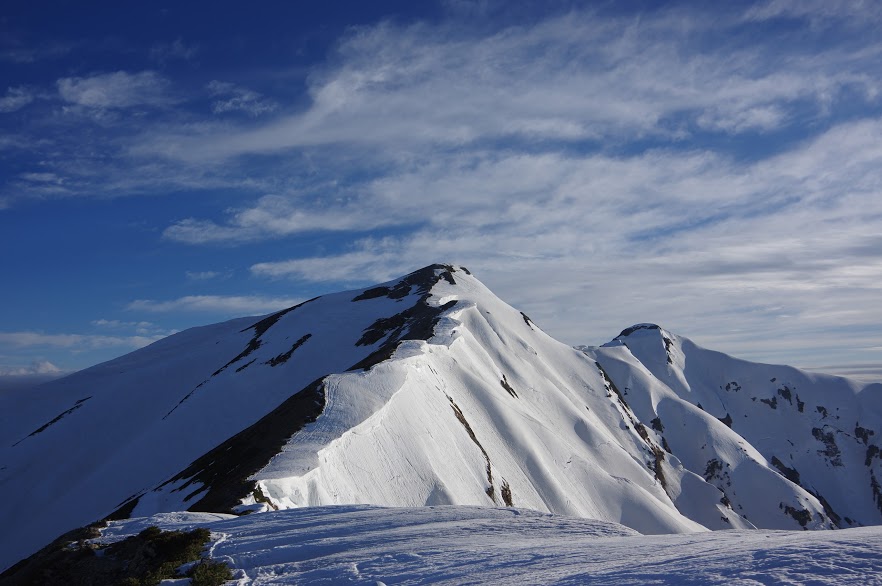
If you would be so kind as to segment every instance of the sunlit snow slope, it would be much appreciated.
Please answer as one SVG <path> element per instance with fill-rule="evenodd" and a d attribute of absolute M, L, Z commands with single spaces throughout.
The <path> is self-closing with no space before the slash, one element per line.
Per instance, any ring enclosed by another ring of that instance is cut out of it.
<path fill-rule="evenodd" d="M 348 503 L 411 506 L 447 504 L 520 507 L 620 523 L 643 533 L 673 533 L 725 528 L 819 528 L 880 523 L 879 389 L 781 367 L 750 364 L 696 348 L 690 342 L 653 327 L 630 328 L 609 347 L 581 352 L 551 339 L 523 314 L 498 299 L 464 268 L 436 264 L 378 287 L 325 296 L 263 318 L 247 318 L 182 332 L 134 353 L 32 390 L 0 397 L 0 524 L 0 568 L 5 568 L 65 531 L 113 513 L 115 517 L 140 516 L 166 511 L 237 511 Z"/>
<path fill-rule="evenodd" d="M 721 491 L 732 510 L 726 516 L 740 515 L 759 526 L 771 526 L 767 520 L 778 507 L 805 527 L 872 525 L 882 524 L 882 458 L 879 433 L 882 428 L 882 385 L 865 385 L 840 377 L 809 373 L 790 367 L 751 363 L 699 347 L 691 341 L 648 323 L 629 328 L 605 347 L 586 351 L 597 359 L 623 394 L 634 412 L 687 468 Z M 687 510 L 688 503 L 677 503 L 681 511 L 701 523 L 701 519 Z M 795 506 L 785 498 L 795 494 L 801 506 Z"/>
<path fill-rule="evenodd" d="M 758 584 L 867 585 L 882 583 L 882 527 L 857 528 L 833 532 L 755 531 L 729 531 L 684 535 L 641 536 L 623 526 L 606 522 L 536 513 L 527 510 L 467 507 L 380 508 L 358 505 L 281 511 L 221 520 L 202 513 L 171 514 L 112 523 L 97 541 L 105 543 L 119 540 L 154 524 L 168 530 L 208 527 L 214 539 L 209 556 L 230 566 L 239 585 L 323 584 L 406 585 L 436 584 L 565 585 L 700 585 L 753 586 Z"/>

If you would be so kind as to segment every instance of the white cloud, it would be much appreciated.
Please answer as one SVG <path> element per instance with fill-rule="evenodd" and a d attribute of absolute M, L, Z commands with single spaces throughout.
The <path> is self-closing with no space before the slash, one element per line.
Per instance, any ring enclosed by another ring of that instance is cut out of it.
<path fill-rule="evenodd" d="M 254 206 L 230 211 L 230 222 L 223 226 L 212 221 L 190 218 L 182 220 L 166 228 L 163 234 L 166 239 L 195 244 L 232 241 L 245 241 L 304 232 L 362 230 L 400 223 L 405 218 L 399 209 L 392 216 L 365 210 L 364 206 L 373 202 L 354 200 L 342 209 L 338 207 L 319 209 L 300 203 L 293 199 L 279 196 L 263 196 Z"/>
<path fill-rule="evenodd" d="M 62 348 L 76 350 L 114 348 L 129 348 L 136 349 L 147 345 L 165 336 L 113 336 L 78 334 L 48 334 L 40 332 L 25 331 L 17 332 L 0 332 L 0 344 L 6 345 L 17 348 L 35 347 Z"/>
<path fill-rule="evenodd" d="M 754 359 L 804 363 L 810 358 L 829 362 L 835 355 L 878 360 L 881 352 L 871 349 L 882 326 L 882 278 L 882 120 L 871 119 L 840 125 L 790 151 L 749 164 L 701 152 L 687 154 L 664 150 L 631 157 L 532 155 L 494 155 L 467 166 L 462 160 L 438 160 L 396 177 L 384 177 L 366 190 L 374 196 L 363 215 L 387 214 L 400 205 L 402 222 L 414 219 L 423 209 L 424 226 L 398 238 L 362 238 L 345 254 L 256 263 L 251 269 L 256 276 L 323 282 L 382 281 L 430 263 L 450 261 L 465 264 L 501 296 L 523 310 L 555 336 L 571 343 L 602 343 L 632 323 L 652 321 L 696 339 L 699 343 Z M 849 342 L 838 350 L 832 340 L 849 330 Z"/>
<path fill-rule="evenodd" d="M 848 14 L 847 32 L 864 17 L 873 23 L 876 3 L 775 1 L 747 11 L 737 6 L 664 8 L 629 17 L 582 9 L 516 26 L 478 29 L 463 22 L 384 24 L 351 29 L 326 62 L 310 74 L 302 107 L 259 117 L 164 118 L 162 124 L 135 128 L 109 145 L 91 144 L 104 158 L 79 159 L 80 140 L 42 172 L 55 173 L 72 193 L 140 193 L 161 188 L 238 190 L 244 197 L 220 218 L 188 217 L 165 228 L 165 239 L 189 243 L 238 243 L 332 230 L 349 244 L 343 252 L 253 263 L 253 275 L 319 282 L 384 280 L 436 261 L 464 262 L 494 289 L 558 337 L 573 343 L 602 343 L 630 323 L 654 320 L 710 346 L 756 358 L 810 356 L 827 363 L 882 359 L 871 342 L 882 328 L 878 306 L 882 236 L 882 121 L 877 116 L 882 86 L 882 40 L 876 34 L 850 36 L 834 15 L 820 30 L 804 25 L 781 27 L 767 21 L 781 16 L 819 22 L 837 6 Z M 131 310 L 264 312 L 297 302 L 253 297 L 192 296 L 169 301 L 134 301 Z M 259 112 L 264 95 L 218 80 L 206 89 L 216 93 L 215 112 Z M 104 76 L 73 79 L 71 99 L 118 105 L 134 101 L 126 91 L 83 98 L 89 86 L 131 86 L 131 73 L 116 82 Z M 36 176 L 20 182 L 38 194 Z M 833 337 L 847 350 L 830 349 Z M 847 351 L 855 356 L 834 358 L 831 353 Z M 92 160 L 115 161 L 99 167 Z"/>
<path fill-rule="evenodd" d="M 144 336 L 152 338 L 164 337 L 176 333 L 178 330 L 169 330 L 147 321 L 129 321 L 98 319 L 90 323 L 98 328 L 103 329 L 119 331 L 130 331 L 139 336 Z"/>
<path fill-rule="evenodd" d="M 196 296 L 187 296 L 167 301 L 145 300 L 135 300 L 127 306 L 127 310 L 158 313 L 179 312 L 211 312 L 229 314 L 247 314 L 264 313 L 286 308 L 300 303 L 303 299 L 287 298 L 276 298 L 260 296 L 235 296 L 200 295 Z"/>
<path fill-rule="evenodd" d="M 212 111 L 217 114 L 237 111 L 241 111 L 253 117 L 271 112 L 278 107 L 272 100 L 267 99 L 259 93 L 231 83 L 214 80 L 207 85 L 210 94 L 216 98 L 212 105 Z"/>
<path fill-rule="evenodd" d="M 14 376 L 18 377 L 36 375 L 58 375 L 63 372 L 56 366 L 47 360 L 37 360 L 26 366 L 0 366 L 0 376 Z"/>
<path fill-rule="evenodd" d="M 782 17 L 791 18 L 807 18 L 816 26 L 829 25 L 831 21 L 846 19 L 854 19 L 862 25 L 882 19 L 882 6 L 874 0 L 768 0 L 750 7 L 745 13 L 745 20 L 765 20 Z"/>
<path fill-rule="evenodd" d="M 139 106 L 166 106 L 174 102 L 168 93 L 169 82 L 154 71 L 144 71 L 136 73 L 118 71 L 113 73 L 97 74 L 87 77 L 73 77 L 58 79 L 57 86 L 60 96 L 69 103 L 89 108 L 108 109 L 121 109 Z"/>
<path fill-rule="evenodd" d="M 16 111 L 31 103 L 35 98 L 32 92 L 23 87 L 9 87 L 5 96 L 0 97 L 0 113 L 8 113 Z"/>
<path fill-rule="evenodd" d="M 728 35 L 739 19 L 671 11 L 641 19 L 605 17 L 591 12 L 573 12 L 525 26 L 507 28 L 490 35 L 473 34 L 461 26 L 416 24 L 404 27 L 387 24 L 357 29 L 340 44 L 335 60 L 309 78 L 310 107 L 301 113 L 274 118 L 269 123 L 183 134 L 167 133 L 145 139 L 134 152 L 193 162 L 223 160 L 247 154 L 280 152 L 323 145 L 346 145 L 347 149 L 381 147 L 388 157 L 441 146 L 463 147 L 486 141 L 604 141 L 619 145 L 635 139 L 687 137 L 702 128 L 730 134 L 776 130 L 803 118 L 810 105 L 819 116 L 846 91 L 872 98 L 879 93 L 878 42 L 851 49 L 834 48 L 810 53 L 760 39 L 747 46 L 737 44 Z M 695 51 L 695 45 L 701 37 L 714 37 L 716 43 Z"/>
<path fill-rule="evenodd" d="M 192 281 L 203 281 L 224 278 L 228 278 L 233 275 L 231 271 L 185 271 L 186 278 Z"/>
<path fill-rule="evenodd" d="M 174 41 L 168 42 L 159 42 L 153 45 L 150 50 L 150 58 L 159 63 L 163 64 L 171 60 L 178 59 L 188 61 L 192 61 L 197 55 L 199 48 L 196 43 L 189 45 L 183 42 L 182 38 L 178 37 Z"/>

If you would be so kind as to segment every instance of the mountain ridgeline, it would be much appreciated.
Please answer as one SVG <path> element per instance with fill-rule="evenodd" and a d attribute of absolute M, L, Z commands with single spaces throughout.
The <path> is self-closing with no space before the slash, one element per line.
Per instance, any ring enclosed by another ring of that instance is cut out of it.
<path fill-rule="evenodd" d="M 0 396 L 0 569 L 5 569 L 67 531 L 102 518 L 121 518 L 184 510 L 241 513 L 331 504 L 511 506 L 620 523 L 647 535 L 737 528 L 830 529 L 882 524 L 882 387 L 781 366 L 750 363 L 704 349 L 651 323 L 630 327 L 602 348 L 572 348 L 547 336 L 529 317 L 501 301 L 462 266 L 434 265 L 373 288 L 322 296 L 262 318 L 244 318 L 181 332 L 130 354 L 33 389 Z"/>

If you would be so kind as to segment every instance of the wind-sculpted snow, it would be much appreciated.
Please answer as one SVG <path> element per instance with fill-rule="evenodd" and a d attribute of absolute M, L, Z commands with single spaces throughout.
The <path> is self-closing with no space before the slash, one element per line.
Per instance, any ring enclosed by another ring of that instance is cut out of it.
<path fill-rule="evenodd" d="M 729 586 L 763 584 L 865 585 L 882 583 L 882 528 L 874 527 L 832 532 L 731 531 L 683 535 L 642 536 L 620 525 L 570 517 L 542 514 L 527 510 L 462 507 L 379 508 L 362 506 L 338 506 L 263 513 L 228 520 L 180 515 L 114 522 L 97 541 L 113 542 L 155 524 L 166 530 L 208 527 L 214 539 L 209 556 L 230 565 L 240 586 L 268 584 L 439 584 L 646 585 L 719 584 Z"/>
<path fill-rule="evenodd" d="M 241 319 L 182 332 L 136 352 L 27 392 L 0 396 L 0 568 L 7 567 L 68 530 L 105 517 L 122 518 L 188 510 L 225 513 L 349 504 L 413 507 L 442 505 L 509 506 L 620 524 L 645 534 L 705 532 L 709 529 L 819 529 L 882 523 L 882 388 L 783 367 L 747 363 L 703 349 L 650 323 L 633 326 L 605 348 L 577 350 L 549 338 L 529 317 L 505 304 L 462 267 L 435 265 L 371 288 L 320 297 L 269 316 Z"/>

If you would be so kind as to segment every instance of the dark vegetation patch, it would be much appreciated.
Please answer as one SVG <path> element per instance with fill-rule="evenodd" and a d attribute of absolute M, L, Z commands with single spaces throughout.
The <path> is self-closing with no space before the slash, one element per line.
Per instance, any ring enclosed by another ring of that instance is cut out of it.
<path fill-rule="evenodd" d="M 871 471 L 871 488 L 873 496 L 873 499 L 876 504 L 881 514 L 882 512 L 882 487 L 876 477 L 874 471 Z"/>
<path fill-rule="evenodd" d="M 252 325 L 240 331 L 241 334 L 249 330 L 253 330 L 254 334 L 245 347 L 240 353 L 226 364 L 214 372 L 211 376 L 216 376 L 228 367 L 246 357 L 259 348 L 262 344 L 261 337 L 284 316 L 289 313 L 318 298 L 316 297 L 299 304 L 272 314 Z"/>
<path fill-rule="evenodd" d="M 672 340 L 662 334 L 662 340 L 665 348 L 666 356 L 666 360 L 668 364 L 674 364 L 671 356 L 671 348 L 673 344 Z"/>
<path fill-rule="evenodd" d="M 773 456 L 771 460 L 771 464 L 778 469 L 781 474 L 791 482 L 797 485 L 800 485 L 800 475 L 796 469 L 787 467 L 782 461 L 775 456 Z"/>
<path fill-rule="evenodd" d="M 383 317 L 378 319 L 370 326 L 364 330 L 360 339 L 356 342 L 355 346 L 369 346 L 378 342 L 393 332 L 393 337 L 397 337 L 401 335 L 403 329 L 408 323 L 410 317 L 408 309 L 407 311 L 388 317 Z"/>
<path fill-rule="evenodd" d="M 254 330 L 254 334 L 245 347 L 239 354 L 224 365 L 212 373 L 210 377 L 199 384 L 179 401 L 162 419 L 168 418 L 177 408 L 187 400 L 201 387 L 209 381 L 212 377 L 216 376 L 232 365 L 248 356 L 262 345 L 261 337 L 286 314 L 299 308 L 306 304 L 319 298 L 320 297 L 316 297 L 270 315 L 262 319 L 251 326 L 243 329 L 238 333 L 243 333 L 249 330 Z M 252 364 L 254 360 L 236 369 L 236 372 L 240 372 Z"/>
<path fill-rule="evenodd" d="M 518 395 L 508 382 L 504 373 L 502 376 L 503 377 L 500 381 L 501 386 L 514 398 L 518 398 Z"/>
<path fill-rule="evenodd" d="M 505 506 L 510 507 L 514 506 L 512 494 L 510 486 L 507 481 L 503 478 L 500 492 Z"/>
<path fill-rule="evenodd" d="M 718 475 L 723 469 L 723 464 L 720 460 L 712 459 L 707 462 L 706 469 L 704 473 L 704 477 L 706 481 L 710 481 L 714 477 Z"/>
<path fill-rule="evenodd" d="M 729 469 L 731 468 L 730 464 L 721 461 L 717 459 L 712 459 L 708 461 L 704 475 L 705 480 L 712 484 L 725 493 L 724 487 L 731 487 L 732 484 Z"/>
<path fill-rule="evenodd" d="M 873 458 L 880 456 L 880 448 L 876 445 L 872 444 L 868 446 L 865 459 L 865 464 L 867 467 L 871 466 Z"/>
<path fill-rule="evenodd" d="M 635 418 L 631 409 L 625 400 L 622 394 L 599 362 L 595 361 L 596 366 L 604 381 L 607 397 L 612 398 L 615 394 L 623 414 L 631 424 L 636 432 L 646 445 L 645 449 L 649 450 L 653 457 L 648 466 L 662 486 L 667 492 L 667 483 L 662 468 L 662 463 L 666 457 L 664 451 L 672 452 L 663 437 L 664 450 L 660 447 L 652 440 L 645 426 Z M 658 425 L 661 426 L 661 420 Z"/>
<path fill-rule="evenodd" d="M 455 270 L 451 265 L 430 265 L 407 276 L 402 280 L 415 288 L 421 297 L 413 306 L 392 317 L 381 318 L 365 329 L 362 336 L 356 345 L 371 345 L 385 339 L 378 349 L 347 370 L 366 370 L 378 363 L 390 358 L 402 340 L 429 340 L 434 333 L 434 328 L 441 314 L 455 305 L 458 301 L 452 300 L 439 307 L 430 306 L 428 302 L 432 287 L 442 279 L 455 284 L 452 274 Z"/>
<path fill-rule="evenodd" d="M 664 490 L 667 492 L 667 483 L 662 466 L 665 459 L 665 452 L 655 444 L 650 443 L 650 449 L 653 455 L 653 459 L 651 469 Z"/>
<path fill-rule="evenodd" d="M 91 525 L 66 534 L 29 558 L 15 565 L 0 576 L 0 583 L 5 585 L 74 586 L 110 585 L 127 586 L 150 586 L 158 584 L 162 580 L 182 577 L 175 571 L 185 563 L 199 561 L 186 573 L 194 586 L 218 586 L 233 577 L 229 567 L 219 561 L 201 559 L 202 551 L 210 540 L 210 530 L 200 527 L 191 531 L 163 531 L 154 526 L 122 541 L 105 546 L 89 543 L 85 540 L 99 538 L 99 525 Z"/>
<path fill-rule="evenodd" d="M 242 371 L 252 364 L 256 361 L 256 359 L 252 359 L 252 360 L 239 367 L 234 371 L 238 373 Z"/>
<path fill-rule="evenodd" d="M 313 335 L 307 333 L 296 341 L 289 350 L 272 358 L 265 363 L 273 367 L 288 361 L 295 351 L 307 341 Z"/>
<path fill-rule="evenodd" d="M 605 370 L 599 362 L 595 361 L 595 364 L 604 381 L 604 383 L 607 393 L 607 397 L 612 397 L 612 393 L 615 393 L 623 407 L 628 407 L 623 396 Z"/>
<path fill-rule="evenodd" d="M 635 332 L 641 330 L 660 330 L 660 326 L 653 324 L 638 324 L 625 329 L 619 335 L 619 337 L 626 337 Z"/>
<path fill-rule="evenodd" d="M 777 394 L 787 401 L 792 405 L 792 391 L 787 385 L 783 385 L 783 386 L 777 389 Z"/>
<path fill-rule="evenodd" d="M 824 444 L 825 448 L 824 450 L 818 450 L 818 453 L 827 457 L 831 464 L 835 466 L 843 466 L 841 459 L 841 453 L 836 443 L 833 432 L 826 432 L 822 429 L 818 428 L 812 428 L 812 434 L 815 439 Z"/>
<path fill-rule="evenodd" d="M 401 299 L 409 295 L 412 287 L 412 283 L 410 283 L 405 278 L 392 287 L 381 286 L 365 290 L 365 291 L 351 300 L 353 302 L 373 299 L 382 297 L 386 297 L 392 299 Z"/>
<path fill-rule="evenodd" d="M 226 582 L 233 579 L 234 577 L 229 567 L 224 563 L 216 560 L 204 559 L 187 572 L 187 576 L 191 578 L 191 586 L 221 586 Z"/>
<path fill-rule="evenodd" d="M 146 490 L 142 492 L 135 494 L 124 501 L 109 515 L 103 519 L 103 522 L 114 520 L 120 520 L 129 518 Z"/>
<path fill-rule="evenodd" d="M 778 508 L 782 508 L 786 514 L 790 516 L 799 523 L 801 527 L 806 528 L 807 524 L 811 521 L 812 517 L 811 513 L 806 509 L 797 509 L 788 505 L 784 505 L 784 503 L 780 503 Z"/>
<path fill-rule="evenodd" d="M 256 336 L 250 339 L 245 348 L 236 356 L 224 365 L 213 372 L 210 378 L 218 375 L 230 366 L 248 356 L 262 345 L 262 340 Z"/>
<path fill-rule="evenodd" d="M 61 413 L 51 420 L 38 428 L 25 437 L 14 443 L 11 447 L 14 447 L 21 443 L 26 439 L 41 433 L 51 426 L 78 409 L 87 401 L 93 397 L 90 396 L 76 401 L 72 407 Z"/>
<path fill-rule="evenodd" d="M 776 409 L 777 407 L 777 396 L 775 396 L 770 399 L 760 399 L 761 402 L 766 404 L 772 408 L 772 409 Z"/>
<path fill-rule="evenodd" d="M 871 436 L 875 434 L 874 430 L 864 428 L 856 424 L 855 433 L 856 436 L 863 441 L 864 444 L 867 445 Z"/>
<path fill-rule="evenodd" d="M 637 421 L 634 425 L 635 430 L 638 434 L 644 441 L 648 443 L 650 441 L 650 437 L 648 432 L 643 424 Z"/>
<path fill-rule="evenodd" d="M 821 494 L 811 490 L 808 490 L 808 492 L 818 499 L 824 510 L 826 515 L 828 516 L 837 527 L 842 527 L 842 518 L 834 511 L 832 507 L 829 503 Z"/>
<path fill-rule="evenodd" d="M 659 417 L 656 417 L 650 421 L 651 427 L 656 431 L 660 433 L 664 433 L 664 427 Z"/>
<path fill-rule="evenodd" d="M 463 426 L 470 438 L 480 450 L 484 457 L 486 462 L 486 472 L 489 485 L 485 491 L 495 504 L 496 501 L 494 483 L 492 473 L 492 469 L 489 456 L 484 448 L 477 438 L 473 430 L 459 407 L 450 396 L 447 396 L 456 417 Z"/>
<path fill-rule="evenodd" d="M 717 418 L 724 424 L 731 429 L 733 421 L 733 420 L 730 414 L 728 412 L 724 418 Z"/>

